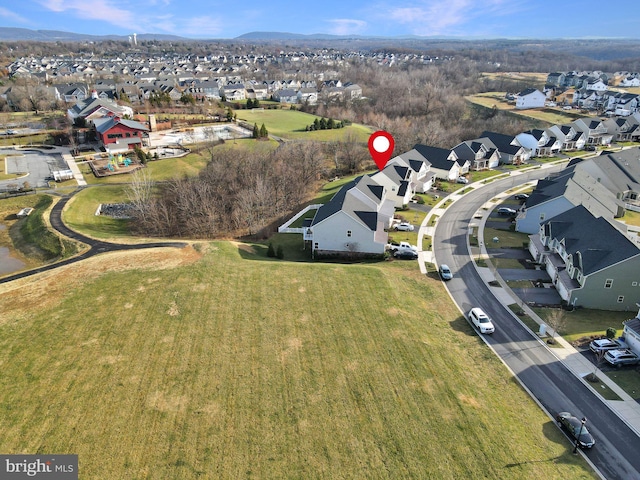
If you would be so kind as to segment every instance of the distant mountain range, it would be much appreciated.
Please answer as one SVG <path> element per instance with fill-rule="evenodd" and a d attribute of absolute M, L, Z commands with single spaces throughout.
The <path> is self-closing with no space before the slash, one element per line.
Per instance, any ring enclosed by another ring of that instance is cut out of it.
<path fill-rule="evenodd" d="M 123 41 L 128 41 L 128 35 L 93 35 L 53 30 L 32 30 L 23 28 L 5 27 L 0 27 L 0 41 L 29 41 L 52 42 L 60 41 L 67 42 L 98 41 L 110 40 Z M 137 40 L 182 41 L 188 41 L 189 39 L 173 35 L 157 34 L 137 34 Z"/>
<path fill-rule="evenodd" d="M 0 41 L 29 41 L 52 42 L 60 41 L 65 42 L 100 41 L 108 40 L 123 41 L 128 41 L 129 35 L 93 35 L 54 30 L 32 30 L 24 28 L 0 27 Z M 437 40 L 453 38 L 440 36 L 426 37 L 416 36 L 384 37 L 353 35 L 309 34 L 299 34 L 284 32 L 273 32 L 257 31 L 244 34 L 235 38 L 235 40 L 246 40 L 253 41 L 262 40 L 266 41 L 289 40 L 346 40 L 350 39 L 373 40 L 383 40 L 432 39 Z M 180 41 L 184 42 L 202 40 L 233 40 L 231 39 L 196 39 L 164 34 L 143 33 L 145 34 L 137 34 L 137 40 Z"/>

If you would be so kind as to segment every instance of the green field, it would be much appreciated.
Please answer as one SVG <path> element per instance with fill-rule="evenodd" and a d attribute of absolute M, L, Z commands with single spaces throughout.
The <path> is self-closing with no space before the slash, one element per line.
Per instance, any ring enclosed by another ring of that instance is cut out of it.
<path fill-rule="evenodd" d="M 305 131 L 305 128 L 313 123 L 316 118 L 321 118 L 314 115 L 292 110 L 272 109 L 274 110 L 237 110 L 238 119 L 260 126 L 264 123 L 269 133 L 269 134 L 288 139 L 320 141 L 337 141 L 346 139 L 350 134 L 360 141 L 366 142 L 373 131 L 365 126 L 355 124 L 341 129 L 325 130 L 310 132 Z"/>
<path fill-rule="evenodd" d="M 6 453 L 45 452 L 78 453 L 83 479 L 229 478 L 411 478 L 466 479 L 597 478 L 550 419 L 533 402 L 453 306 L 438 280 L 420 274 L 414 262 L 385 262 L 356 265 L 299 263 L 267 259 L 250 245 L 216 241 L 191 248 L 104 255 L 18 283 L 0 286 L 0 362 L 4 374 L 0 378 L 0 451 Z"/>

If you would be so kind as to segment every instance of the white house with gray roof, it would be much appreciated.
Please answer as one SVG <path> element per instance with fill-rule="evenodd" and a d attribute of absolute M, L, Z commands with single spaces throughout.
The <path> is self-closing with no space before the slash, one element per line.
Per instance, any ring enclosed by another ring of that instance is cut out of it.
<path fill-rule="evenodd" d="M 530 236 L 529 250 L 536 262 L 543 264 L 561 298 L 567 305 L 594 309 L 623 311 L 635 308 L 640 299 L 640 248 L 612 223 L 602 217 L 595 217 L 584 206 L 579 205 L 542 223 L 538 233 Z"/>
<path fill-rule="evenodd" d="M 383 256 L 388 239 L 388 234 L 386 229 L 390 228 L 395 209 L 393 200 L 388 199 L 385 187 L 375 182 L 370 176 L 364 175 L 344 186 L 333 196 L 331 200 L 318 209 L 309 228 L 312 238 L 312 251 L 314 256 L 342 256 L 346 255 L 361 256 Z"/>
<path fill-rule="evenodd" d="M 411 169 L 407 166 L 399 165 L 395 163 L 387 163 L 384 169 L 370 175 L 375 182 L 385 187 L 387 198 L 393 201 L 396 208 L 401 208 L 409 203 L 415 192 L 411 189 Z"/>

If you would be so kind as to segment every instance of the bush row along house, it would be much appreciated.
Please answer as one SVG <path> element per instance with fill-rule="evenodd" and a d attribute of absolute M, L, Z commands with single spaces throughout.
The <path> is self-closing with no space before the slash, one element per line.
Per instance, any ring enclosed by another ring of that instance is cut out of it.
<path fill-rule="evenodd" d="M 627 209 L 640 211 L 640 147 L 616 152 L 603 152 L 598 156 L 589 159 L 572 161 L 563 171 L 541 180 L 520 210 L 516 219 L 516 230 L 530 234 L 529 250 L 536 262 L 544 266 L 563 301 L 569 306 L 609 310 L 630 310 L 640 301 L 640 240 L 637 234 L 615 219 L 623 216 Z"/>

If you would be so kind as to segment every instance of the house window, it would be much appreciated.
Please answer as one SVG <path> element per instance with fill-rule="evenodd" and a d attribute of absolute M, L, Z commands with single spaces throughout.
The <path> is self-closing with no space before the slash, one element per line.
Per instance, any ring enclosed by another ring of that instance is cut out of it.
<path fill-rule="evenodd" d="M 352 236 L 352 232 L 351 230 L 347 230 L 347 237 L 351 237 Z"/>
<path fill-rule="evenodd" d="M 540 220 L 544 220 L 545 218 L 545 213 L 543 213 L 545 212 L 541 213 L 539 218 Z"/>
<path fill-rule="evenodd" d="M 320 245 L 316 242 L 315 241 L 314 248 L 316 250 L 318 250 L 319 246 L 317 245 Z"/>
<path fill-rule="evenodd" d="M 129 132 L 127 132 L 126 135 L 127 139 L 128 138 L 131 136 Z"/>
<path fill-rule="evenodd" d="M 624 296 L 618 296 L 617 301 L 619 303 L 623 303 L 624 299 Z"/>
<path fill-rule="evenodd" d="M 612 288 L 613 280 L 614 279 L 606 279 L 605 282 L 604 288 L 608 289 Z"/>

